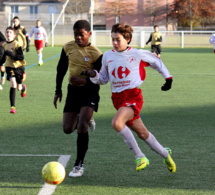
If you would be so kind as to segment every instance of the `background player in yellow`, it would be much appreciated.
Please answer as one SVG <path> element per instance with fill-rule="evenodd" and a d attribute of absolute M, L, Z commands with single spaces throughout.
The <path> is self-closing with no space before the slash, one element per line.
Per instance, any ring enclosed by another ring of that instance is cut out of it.
<path fill-rule="evenodd" d="M 69 174 L 70 177 L 75 177 L 82 176 L 84 169 L 83 165 L 84 161 L 85 155 L 88 149 L 89 138 L 88 131 L 88 127 L 92 118 L 94 111 L 97 111 L 100 97 L 99 96 L 99 85 L 93 84 L 90 79 L 83 75 L 80 75 L 83 70 L 91 70 L 95 69 L 99 71 L 101 67 L 101 63 L 102 55 L 101 51 L 90 43 L 89 39 L 91 35 L 91 30 L 89 22 L 85 20 L 79 20 L 73 25 L 74 35 L 74 41 L 69 42 L 64 45 L 61 54 L 60 59 L 58 63 L 57 69 L 56 84 L 56 89 L 54 99 L 54 105 L 57 109 L 57 104 L 58 98 L 61 103 L 62 95 L 62 85 L 63 79 L 68 69 L 70 74 L 69 78 L 68 91 L 65 105 L 63 113 L 63 129 L 66 134 L 71 134 L 77 128 L 78 137 L 77 138 L 77 156 L 73 169 Z M 72 78 L 80 79 L 78 80 L 82 82 L 78 86 L 73 83 Z"/>
<path fill-rule="evenodd" d="M 23 49 L 24 51 L 26 48 L 26 52 L 29 52 L 29 43 L 28 34 L 25 28 L 23 27 L 25 26 L 21 26 L 19 17 L 17 16 L 16 15 L 13 19 L 14 28 L 16 31 L 16 36 L 15 40 L 17 40 L 19 42 Z"/>
<path fill-rule="evenodd" d="M 6 56 L 6 61 L 5 63 L 7 76 L 7 80 L 11 82 L 10 95 L 9 94 L 10 99 L 11 109 L 10 108 L 10 113 L 15 114 L 16 112 L 15 103 L 16 91 L 16 87 L 20 92 L 21 90 L 21 97 L 25 97 L 26 96 L 27 88 L 25 84 L 22 84 L 23 77 L 24 71 L 24 67 L 26 63 L 24 59 L 23 49 L 15 39 L 16 35 L 16 31 L 13 27 L 9 26 L 6 30 L 6 34 L 7 42 L 3 43 L 2 47 L 3 47 L 5 51 L 4 53 Z"/>
<path fill-rule="evenodd" d="M 162 39 L 162 35 L 159 31 L 159 27 L 160 26 L 156 25 L 154 27 L 154 32 L 151 33 L 149 39 L 146 43 L 146 46 L 150 41 L 151 43 L 151 49 L 152 53 L 155 53 L 159 58 L 162 51 L 161 46 Z"/>
<path fill-rule="evenodd" d="M 2 46 L 2 45 L 6 40 L 3 34 L 2 33 L 1 31 L 0 34 L 0 69 L 1 75 L 0 86 L 0 90 L 4 90 L 3 89 L 2 85 L 5 83 L 5 74 L 4 76 L 5 69 L 4 64 L 5 60 L 4 49 Z"/>

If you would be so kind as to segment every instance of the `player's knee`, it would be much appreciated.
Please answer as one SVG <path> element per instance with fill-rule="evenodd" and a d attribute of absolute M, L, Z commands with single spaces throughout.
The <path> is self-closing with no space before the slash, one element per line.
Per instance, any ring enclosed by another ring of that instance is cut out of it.
<path fill-rule="evenodd" d="M 22 85 L 18 85 L 17 88 L 18 91 L 21 91 L 22 89 Z"/>
<path fill-rule="evenodd" d="M 65 124 L 63 124 L 63 130 L 65 134 L 71 134 L 73 131 L 72 127 Z"/>
<path fill-rule="evenodd" d="M 78 126 L 77 127 L 78 132 L 81 133 L 86 133 L 88 130 L 88 124 L 85 120 L 85 122 L 79 122 Z"/>
<path fill-rule="evenodd" d="M 138 135 L 138 137 L 143 140 L 146 140 L 148 138 L 148 134 L 147 134 L 144 132 L 140 132 L 136 134 Z"/>
<path fill-rule="evenodd" d="M 122 130 L 125 124 L 122 124 L 121 121 L 117 120 L 118 119 L 113 119 L 112 122 L 112 127 L 118 132 Z"/>

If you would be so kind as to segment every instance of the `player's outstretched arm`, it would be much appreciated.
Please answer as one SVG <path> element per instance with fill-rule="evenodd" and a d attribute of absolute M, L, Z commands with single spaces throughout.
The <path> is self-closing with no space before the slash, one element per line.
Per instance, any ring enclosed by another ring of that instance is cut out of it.
<path fill-rule="evenodd" d="M 172 78 L 167 78 L 165 83 L 164 84 L 161 88 L 161 90 L 166 91 L 170 89 L 171 89 L 171 87 L 173 80 Z"/>

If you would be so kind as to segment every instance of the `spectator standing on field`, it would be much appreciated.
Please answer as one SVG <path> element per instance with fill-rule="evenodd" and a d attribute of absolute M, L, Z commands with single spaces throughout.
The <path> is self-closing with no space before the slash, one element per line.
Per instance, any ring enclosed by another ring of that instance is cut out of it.
<path fill-rule="evenodd" d="M 41 25 L 41 20 L 37 20 L 36 22 L 36 26 L 32 28 L 32 30 L 30 32 L 29 36 L 29 40 L 31 40 L 31 38 L 33 35 L 34 33 L 34 42 L 38 57 L 38 65 L 41 66 L 43 65 L 42 55 L 43 45 L 43 41 L 45 38 L 45 47 L 47 47 L 48 41 L 48 39 L 46 31 Z"/>
<path fill-rule="evenodd" d="M 154 32 L 151 33 L 149 39 L 146 43 L 146 46 L 150 41 L 151 43 L 151 52 L 155 54 L 156 54 L 159 58 L 162 51 L 161 46 L 162 39 L 162 35 L 159 31 L 159 27 L 160 26 L 156 25 L 154 27 Z"/>

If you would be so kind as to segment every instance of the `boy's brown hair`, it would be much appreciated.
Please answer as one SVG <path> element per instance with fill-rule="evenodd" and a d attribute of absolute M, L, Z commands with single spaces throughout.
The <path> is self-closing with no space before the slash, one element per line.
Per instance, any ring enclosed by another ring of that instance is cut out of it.
<path fill-rule="evenodd" d="M 124 38 L 124 39 L 128 40 L 129 38 L 130 40 L 128 43 L 129 45 L 132 39 L 133 28 L 129 25 L 125 23 L 116 23 L 118 24 L 114 24 L 112 27 L 111 33 L 120 33 Z"/>
<path fill-rule="evenodd" d="M 5 32 L 7 32 L 7 30 L 12 30 L 16 36 L 16 30 L 11 26 L 9 26 L 7 27 Z"/>

